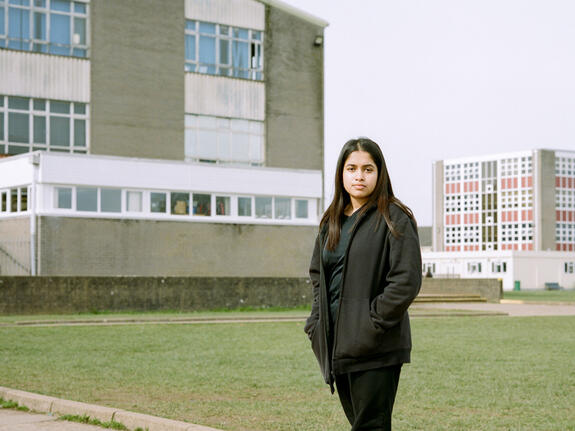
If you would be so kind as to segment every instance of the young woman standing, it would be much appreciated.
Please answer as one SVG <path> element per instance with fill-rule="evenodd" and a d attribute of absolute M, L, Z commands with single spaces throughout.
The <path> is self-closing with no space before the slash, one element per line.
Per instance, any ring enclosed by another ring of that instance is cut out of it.
<path fill-rule="evenodd" d="M 354 431 L 391 430 L 391 416 L 402 364 L 410 362 L 411 338 L 407 309 L 418 293 L 421 285 L 421 256 L 416 224 L 412 212 L 395 197 L 381 149 L 376 143 L 365 137 L 348 141 L 342 149 L 337 164 L 334 199 L 322 217 L 310 267 L 310 276 L 313 287 L 313 301 L 311 314 L 307 320 L 305 328 L 325 379 L 333 393 L 335 384 L 344 411 Z"/>

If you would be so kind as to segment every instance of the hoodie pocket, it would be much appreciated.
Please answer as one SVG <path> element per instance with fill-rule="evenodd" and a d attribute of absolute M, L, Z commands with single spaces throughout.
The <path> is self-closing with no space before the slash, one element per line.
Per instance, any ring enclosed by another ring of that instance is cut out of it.
<path fill-rule="evenodd" d="M 382 347 L 382 339 L 384 331 L 376 326 L 370 314 L 370 302 L 368 299 L 356 298 L 343 298 L 337 327 L 338 331 L 337 338 L 337 350 L 335 354 L 338 357 L 352 357 L 356 358 L 374 355 L 380 352 Z"/>

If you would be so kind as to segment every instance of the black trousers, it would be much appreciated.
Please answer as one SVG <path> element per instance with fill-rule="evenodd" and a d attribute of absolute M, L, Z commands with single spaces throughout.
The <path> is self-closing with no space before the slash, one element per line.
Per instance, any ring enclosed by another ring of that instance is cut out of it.
<path fill-rule="evenodd" d="M 350 431 L 391 431 L 391 424 L 392 412 L 399 381 L 402 364 L 398 365 L 369 370 L 336 375 L 335 381 L 340 401 L 346 415 L 352 427 Z"/>

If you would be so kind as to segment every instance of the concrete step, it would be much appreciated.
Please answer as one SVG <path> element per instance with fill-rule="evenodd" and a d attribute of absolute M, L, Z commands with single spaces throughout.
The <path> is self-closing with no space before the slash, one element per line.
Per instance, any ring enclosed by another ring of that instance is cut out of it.
<path fill-rule="evenodd" d="M 414 302 L 424 303 L 453 302 L 486 302 L 486 299 L 477 294 L 421 294 L 416 297 Z"/>

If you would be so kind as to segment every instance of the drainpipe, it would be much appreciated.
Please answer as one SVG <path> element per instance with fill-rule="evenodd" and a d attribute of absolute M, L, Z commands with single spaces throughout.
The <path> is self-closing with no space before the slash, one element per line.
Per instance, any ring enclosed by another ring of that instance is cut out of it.
<path fill-rule="evenodd" d="M 35 152 L 31 154 L 30 161 L 33 166 L 32 184 L 31 184 L 29 200 L 30 222 L 30 276 L 37 276 L 36 259 L 36 251 L 37 229 L 37 189 L 38 171 L 40 163 L 40 152 Z"/>

